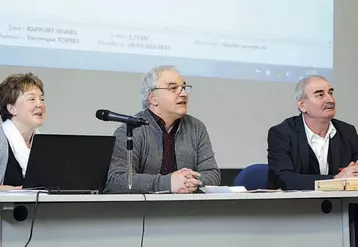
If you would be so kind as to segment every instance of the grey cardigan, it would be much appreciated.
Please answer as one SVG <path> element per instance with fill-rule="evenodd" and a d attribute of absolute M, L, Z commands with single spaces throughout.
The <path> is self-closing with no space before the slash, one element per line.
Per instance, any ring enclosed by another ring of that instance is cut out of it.
<path fill-rule="evenodd" d="M 8 160 L 8 144 L 7 139 L 3 130 L 2 125 L 1 116 L 0 118 L 0 184 L 3 184 L 4 178 Z"/>
<path fill-rule="evenodd" d="M 171 174 L 165 175 L 160 174 L 163 152 L 163 145 L 162 130 L 148 110 L 144 110 L 135 116 L 145 118 L 149 123 L 149 125 L 136 128 L 133 132 L 133 143 L 134 141 L 132 167 L 133 165 L 133 190 L 140 192 L 151 192 L 171 190 Z M 204 185 L 220 185 L 220 173 L 216 162 L 207 130 L 203 123 L 199 120 L 189 115 L 186 115 L 181 118 L 179 126 L 175 136 L 175 150 L 178 170 L 185 167 L 195 170 L 200 173 Z M 126 126 L 122 125 L 115 131 L 116 141 L 110 166 L 106 186 L 106 191 L 113 193 L 128 192 L 127 165 L 126 140 Z"/>

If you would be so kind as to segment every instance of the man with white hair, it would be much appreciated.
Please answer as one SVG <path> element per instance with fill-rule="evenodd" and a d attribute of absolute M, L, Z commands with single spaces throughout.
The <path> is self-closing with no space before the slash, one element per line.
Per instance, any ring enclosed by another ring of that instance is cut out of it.
<path fill-rule="evenodd" d="M 132 191 L 143 193 L 166 191 L 174 193 L 191 193 L 197 191 L 199 186 L 208 185 L 220 185 L 220 172 L 217 166 L 207 130 L 201 121 L 187 114 L 188 94 L 191 88 L 173 66 L 159 66 L 154 68 L 142 78 L 141 88 L 143 111 L 135 115 L 148 121 L 149 125 L 142 126 L 133 130 L 133 157 L 132 161 L 133 173 Z M 122 125 L 113 133 L 117 137 L 107 180 L 106 191 L 112 193 L 128 193 L 128 173 L 126 147 L 126 126 Z"/>
<path fill-rule="evenodd" d="M 302 79 L 298 83 L 295 90 L 297 107 L 301 113 L 297 116 L 288 118 L 281 123 L 271 128 L 268 133 L 269 188 L 280 188 L 286 190 L 313 190 L 315 180 L 342 178 L 358 177 L 358 138 L 356 130 L 354 126 L 336 119 L 334 119 L 336 112 L 336 102 L 333 93 L 334 90 L 325 78 L 317 75 L 313 75 Z"/>

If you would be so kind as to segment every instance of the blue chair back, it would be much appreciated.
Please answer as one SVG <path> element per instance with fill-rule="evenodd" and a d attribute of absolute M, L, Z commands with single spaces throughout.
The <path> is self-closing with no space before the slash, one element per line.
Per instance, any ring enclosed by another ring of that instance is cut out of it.
<path fill-rule="evenodd" d="M 253 164 L 243 169 L 236 177 L 233 184 L 235 186 L 243 186 L 248 190 L 265 189 L 267 188 L 268 178 L 268 164 Z"/>

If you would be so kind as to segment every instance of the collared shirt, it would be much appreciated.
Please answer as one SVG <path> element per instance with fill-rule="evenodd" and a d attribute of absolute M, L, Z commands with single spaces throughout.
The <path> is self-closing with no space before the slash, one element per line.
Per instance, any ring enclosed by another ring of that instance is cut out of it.
<path fill-rule="evenodd" d="M 168 131 L 165 125 L 165 122 L 158 116 L 148 109 L 151 114 L 163 132 L 163 154 L 161 170 L 161 174 L 164 175 L 174 172 L 177 170 L 177 166 L 175 152 L 175 135 L 178 128 L 179 127 L 180 119 L 176 120 L 173 124 L 173 126 L 170 132 L 168 134 Z"/>
<path fill-rule="evenodd" d="M 308 143 L 314 152 L 319 163 L 320 173 L 322 175 L 327 175 L 329 171 L 329 165 L 327 161 L 329 147 L 329 143 L 331 137 L 332 139 L 336 133 L 336 130 L 332 123 L 333 122 L 330 122 L 329 127 L 327 133 L 325 137 L 322 137 L 317 134 L 314 133 L 307 125 L 303 116 L 303 120 Z"/>

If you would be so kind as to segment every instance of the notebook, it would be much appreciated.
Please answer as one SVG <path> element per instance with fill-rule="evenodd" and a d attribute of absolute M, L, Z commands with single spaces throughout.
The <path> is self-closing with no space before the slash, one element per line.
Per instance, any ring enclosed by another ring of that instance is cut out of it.
<path fill-rule="evenodd" d="M 34 188 L 45 188 L 50 189 L 55 193 L 84 193 L 97 191 L 99 194 L 103 192 L 115 142 L 115 136 L 67 135 L 37 134 L 34 137 L 28 163 L 23 185 L 23 189 Z"/>

